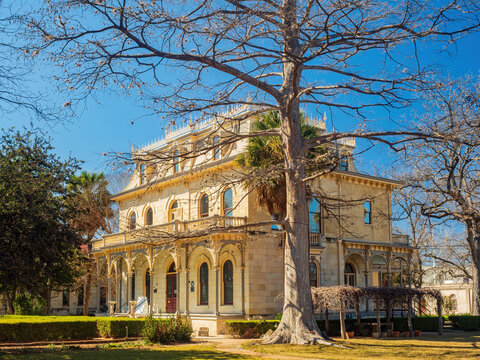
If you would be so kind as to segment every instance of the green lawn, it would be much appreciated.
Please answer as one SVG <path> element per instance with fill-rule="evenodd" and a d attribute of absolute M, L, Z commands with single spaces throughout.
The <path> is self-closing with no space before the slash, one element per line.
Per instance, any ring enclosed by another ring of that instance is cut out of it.
<path fill-rule="evenodd" d="M 429 337 L 425 336 L 418 338 L 397 338 L 379 339 L 365 338 L 353 339 L 345 341 L 338 340 L 337 343 L 348 347 L 351 349 L 343 349 L 338 347 L 324 346 L 268 345 L 255 345 L 251 343 L 244 344 L 243 347 L 250 350 L 270 354 L 278 354 L 290 356 L 313 358 L 346 360 L 359 359 L 384 359 L 388 360 L 411 359 L 415 358 L 419 360 L 436 359 L 434 360 L 445 359 L 471 359 L 476 358 L 480 359 L 480 334 L 479 332 L 462 335 L 446 335 L 442 337 L 434 336 Z"/>
<path fill-rule="evenodd" d="M 160 360 L 194 359 L 197 360 L 209 359 L 216 360 L 226 360 L 230 359 L 239 360 L 255 360 L 259 358 L 219 352 L 212 346 L 202 345 L 180 345 L 182 346 L 152 347 L 147 349 L 143 348 L 121 348 L 70 350 L 58 351 L 60 350 L 49 350 L 39 353 L 3 355 L 0 354 L 0 359 L 11 360 L 15 359 L 32 360 L 66 359 L 71 360 L 98 359 L 107 360 L 147 360 L 151 359 Z"/>

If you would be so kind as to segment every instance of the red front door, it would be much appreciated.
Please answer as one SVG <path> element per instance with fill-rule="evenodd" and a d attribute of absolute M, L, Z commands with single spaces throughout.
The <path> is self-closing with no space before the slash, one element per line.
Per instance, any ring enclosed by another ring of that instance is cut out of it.
<path fill-rule="evenodd" d="M 167 274 L 166 279 L 166 312 L 168 313 L 172 313 L 176 312 L 176 297 L 177 293 L 176 284 L 176 274 Z"/>

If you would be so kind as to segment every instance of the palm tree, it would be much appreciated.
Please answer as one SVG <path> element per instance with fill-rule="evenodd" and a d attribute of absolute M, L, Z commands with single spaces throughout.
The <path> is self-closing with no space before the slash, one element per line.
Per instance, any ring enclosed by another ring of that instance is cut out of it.
<path fill-rule="evenodd" d="M 70 204 L 75 210 L 77 214 L 72 222 L 72 226 L 81 234 L 84 240 L 84 245 L 83 249 L 86 256 L 86 262 L 83 270 L 85 274 L 81 281 L 82 285 L 85 284 L 86 290 L 84 293 L 84 315 L 88 315 L 90 292 L 91 285 L 95 264 L 90 252 L 90 243 L 94 236 L 99 232 L 112 233 L 111 221 L 114 217 L 113 202 L 108 188 L 108 182 L 103 173 L 92 173 L 84 171 L 80 175 L 72 177 L 69 187 L 71 191 L 71 195 L 69 199 Z"/>
<path fill-rule="evenodd" d="M 281 139 L 277 136 L 265 136 L 261 137 L 250 138 L 246 151 L 239 156 L 236 160 L 239 165 L 243 168 L 246 174 L 244 185 L 250 190 L 255 192 L 258 205 L 266 209 L 269 213 L 277 219 L 283 219 L 286 215 L 286 188 L 284 166 L 284 154 Z M 321 168 L 334 165 L 334 162 L 323 147 L 316 147 L 308 151 L 305 156 L 307 172 L 311 173 Z M 277 128 L 281 125 L 280 117 L 277 111 L 269 111 L 259 116 L 252 126 L 252 131 L 259 131 Z M 303 113 L 302 116 L 302 135 L 304 139 L 312 138 L 318 134 L 318 128 L 305 123 Z"/>

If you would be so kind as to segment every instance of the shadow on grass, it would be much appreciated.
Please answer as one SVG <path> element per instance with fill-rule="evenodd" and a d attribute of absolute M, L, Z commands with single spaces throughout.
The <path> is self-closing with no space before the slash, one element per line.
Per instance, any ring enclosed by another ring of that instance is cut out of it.
<path fill-rule="evenodd" d="M 219 352 L 202 349 L 197 350 L 193 349 L 172 349 L 166 348 L 157 350 L 137 349 L 89 349 L 79 350 L 57 351 L 46 351 L 22 354 L 4 354 L 0 353 L 0 358 L 5 360 L 22 359 L 28 360 L 33 359 L 37 360 L 48 359 L 58 359 L 81 360 L 87 359 L 124 360 L 147 360 L 151 359 L 160 360 L 175 360 L 180 359 L 205 360 L 209 359 L 216 360 L 241 359 L 251 359 L 247 356 Z"/>

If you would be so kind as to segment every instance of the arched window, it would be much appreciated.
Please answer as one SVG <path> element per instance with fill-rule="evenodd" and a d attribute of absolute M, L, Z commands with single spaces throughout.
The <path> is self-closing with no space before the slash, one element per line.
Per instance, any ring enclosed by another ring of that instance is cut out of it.
<path fill-rule="evenodd" d="M 349 263 L 347 263 L 345 264 L 344 275 L 345 285 L 356 286 L 356 282 L 355 273 L 353 266 Z"/>
<path fill-rule="evenodd" d="M 136 227 L 136 213 L 134 212 L 132 212 L 129 219 L 129 230 L 134 230 Z"/>
<path fill-rule="evenodd" d="M 223 291 L 224 299 L 223 303 L 226 305 L 232 305 L 233 303 L 233 265 L 231 261 L 232 260 L 226 260 L 223 266 Z"/>
<path fill-rule="evenodd" d="M 146 179 L 145 170 L 145 164 L 140 164 L 139 168 L 139 172 L 140 184 L 144 184 Z"/>
<path fill-rule="evenodd" d="M 175 267 L 175 263 L 173 261 L 170 265 L 168 270 L 167 273 L 175 273 L 176 271 Z"/>
<path fill-rule="evenodd" d="M 200 218 L 208 217 L 209 215 L 209 201 L 208 196 L 207 194 L 203 194 L 200 199 L 199 204 L 199 214 Z"/>
<path fill-rule="evenodd" d="M 176 210 L 178 207 L 178 203 L 177 201 L 173 201 L 170 207 L 168 215 L 169 221 L 173 221 L 175 220 Z"/>
<path fill-rule="evenodd" d="M 153 212 L 152 208 L 150 208 L 146 211 L 145 220 L 145 225 L 147 225 L 148 226 L 153 224 Z"/>
<path fill-rule="evenodd" d="M 455 294 L 451 294 L 449 297 L 451 305 L 451 310 L 454 312 L 458 311 L 457 310 L 457 299 Z"/>
<path fill-rule="evenodd" d="M 233 194 L 231 188 L 228 188 L 224 191 L 223 196 L 223 216 L 233 216 Z"/>
<path fill-rule="evenodd" d="M 177 149 L 174 153 L 173 163 L 174 167 L 174 173 L 176 173 L 180 172 L 180 153 Z"/>
<path fill-rule="evenodd" d="M 205 262 L 201 264 L 200 269 L 200 305 L 208 305 L 208 266 L 206 262 Z"/>
<path fill-rule="evenodd" d="M 309 274 L 310 286 L 313 287 L 318 287 L 318 269 L 316 263 L 312 261 L 312 262 L 309 263 Z"/>
<path fill-rule="evenodd" d="M 215 160 L 219 160 L 221 156 L 221 150 L 219 146 L 220 142 L 220 136 L 215 136 L 213 140 L 213 146 L 214 144 L 213 153 L 213 159 Z"/>
<path fill-rule="evenodd" d="M 147 298 L 147 300 L 150 304 L 150 289 L 151 285 L 150 280 L 150 272 L 148 268 L 145 273 L 145 295 Z"/>

